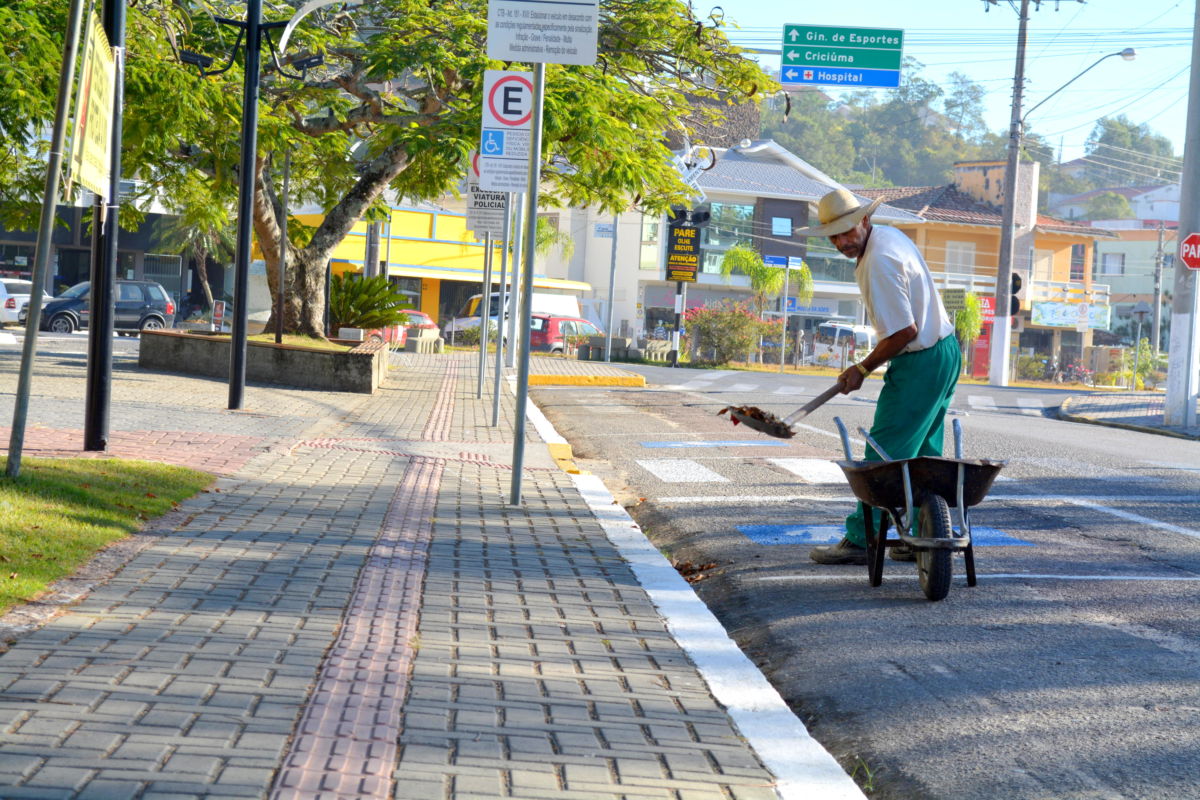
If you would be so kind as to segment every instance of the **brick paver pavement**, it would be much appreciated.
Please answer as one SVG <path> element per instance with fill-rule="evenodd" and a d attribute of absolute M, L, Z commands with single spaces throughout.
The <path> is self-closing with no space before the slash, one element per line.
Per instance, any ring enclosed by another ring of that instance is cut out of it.
<path fill-rule="evenodd" d="M 248 386 L 246 412 L 226 412 L 223 382 L 143 372 L 121 362 L 116 370 L 112 419 L 114 449 L 184 464 L 222 446 L 231 453 L 213 490 L 183 503 L 176 528 L 141 550 L 110 580 L 37 630 L 18 636 L 0 657 L 0 793 L 4 798 L 385 797 L 455 800 L 478 798 L 647 798 L 747 800 L 776 797 L 770 777 L 711 695 L 567 476 L 540 447 L 527 450 L 526 503 L 508 507 L 510 424 L 490 428 L 490 397 L 475 400 L 474 368 L 469 356 L 408 357 L 374 397 Z M 82 364 L 54 363 L 36 381 L 30 419 L 47 452 L 66 451 L 81 425 Z M 0 413 L 11 414 L 13 368 L 0 379 Z M 189 449 L 187 432 L 229 437 L 223 441 Z M 513 397 L 505 394 L 503 420 L 511 420 Z"/>
<path fill-rule="evenodd" d="M 1165 433 L 1185 437 L 1200 439 L 1200 427 L 1167 426 L 1164 419 L 1165 396 L 1157 392 L 1126 392 L 1122 393 L 1095 392 L 1087 394 L 1071 395 L 1062 405 L 1060 413 L 1064 418 L 1147 431 Z"/>

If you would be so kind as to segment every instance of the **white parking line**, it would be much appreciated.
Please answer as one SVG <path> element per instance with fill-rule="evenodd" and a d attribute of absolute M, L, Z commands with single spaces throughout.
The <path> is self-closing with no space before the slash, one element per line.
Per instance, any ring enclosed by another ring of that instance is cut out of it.
<path fill-rule="evenodd" d="M 1044 406 L 1040 400 L 1029 398 L 1018 398 L 1018 404 L 1022 410 L 1023 414 L 1034 416 L 1042 416 Z"/>
<path fill-rule="evenodd" d="M 1088 581 L 1131 582 L 1200 582 L 1200 577 L 1171 576 L 1080 575 L 1029 573 L 977 573 L 977 578 L 984 579 Z M 798 574 L 748 577 L 748 581 L 771 582 L 800 581 L 863 581 L 862 575 L 856 571 L 839 574 Z M 884 578 L 889 581 L 894 579 L 917 580 L 919 576 L 913 573 L 885 573 Z"/>
<path fill-rule="evenodd" d="M 682 505 L 710 503 L 753 504 L 799 502 L 838 503 L 857 503 L 857 498 L 850 496 L 788 495 L 765 495 L 761 496 L 745 495 L 725 496 L 708 495 L 704 496 L 675 496 L 652 498 L 656 502 L 665 504 Z"/>
<path fill-rule="evenodd" d="M 841 468 L 827 459 L 803 458 L 769 458 L 768 462 L 780 467 L 797 476 L 804 482 L 812 484 L 845 484 L 846 480 Z"/>
<path fill-rule="evenodd" d="M 726 478 L 691 459 L 646 459 L 635 462 L 661 481 L 668 483 L 685 483 L 730 482 Z"/>
<path fill-rule="evenodd" d="M 1109 514 L 1123 519 L 1143 525 L 1177 533 L 1194 538 L 1200 538 L 1200 532 L 1193 529 L 1185 528 L 1121 510 L 1109 507 L 1100 503 L 1078 498 L 1065 497 L 1061 499 L 1072 504 Z"/>

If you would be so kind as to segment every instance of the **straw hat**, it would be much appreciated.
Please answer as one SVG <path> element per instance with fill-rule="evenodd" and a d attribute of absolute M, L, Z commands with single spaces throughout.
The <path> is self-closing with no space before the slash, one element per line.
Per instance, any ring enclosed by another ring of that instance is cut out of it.
<path fill-rule="evenodd" d="M 882 198 L 876 199 L 863 206 L 861 200 L 845 188 L 832 191 L 823 196 L 818 204 L 817 214 L 820 225 L 795 230 L 793 235 L 812 236 L 831 236 L 849 231 L 862 219 L 871 215 L 882 202 Z"/>

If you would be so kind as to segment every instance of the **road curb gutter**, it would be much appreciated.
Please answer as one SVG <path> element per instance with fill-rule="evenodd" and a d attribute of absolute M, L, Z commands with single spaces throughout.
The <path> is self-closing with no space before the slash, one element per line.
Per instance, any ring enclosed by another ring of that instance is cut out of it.
<path fill-rule="evenodd" d="M 618 386 L 643 388 L 646 384 L 644 376 L 636 375 L 574 375 L 541 374 L 529 376 L 528 381 L 529 385 L 545 386 L 550 385 L 577 386 Z"/>
<path fill-rule="evenodd" d="M 1163 428 L 1103 420 L 1071 413 L 1069 407 L 1073 398 L 1068 396 L 1056 411 L 1056 415 L 1060 420 L 1120 429 L 1165 436 L 1190 441 L 1200 441 L 1200 436 L 1196 436 Z"/>

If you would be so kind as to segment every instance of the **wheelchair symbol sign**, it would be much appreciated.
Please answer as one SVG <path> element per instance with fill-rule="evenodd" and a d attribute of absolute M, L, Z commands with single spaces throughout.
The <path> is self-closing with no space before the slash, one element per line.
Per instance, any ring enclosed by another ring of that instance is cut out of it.
<path fill-rule="evenodd" d="M 485 156 L 503 156 L 505 152 L 505 132 L 498 130 L 484 130 L 481 145 L 481 153 Z"/>

